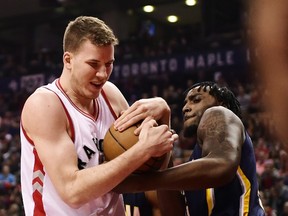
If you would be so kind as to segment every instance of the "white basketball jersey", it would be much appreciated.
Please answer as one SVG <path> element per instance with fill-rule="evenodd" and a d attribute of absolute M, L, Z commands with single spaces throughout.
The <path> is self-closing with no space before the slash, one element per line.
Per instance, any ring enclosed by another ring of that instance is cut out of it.
<path fill-rule="evenodd" d="M 56 191 L 39 158 L 33 142 L 27 135 L 21 125 L 21 180 L 22 194 L 26 216 L 40 216 L 44 215 L 51 216 L 88 216 L 92 215 L 99 216 L 120 216 L 125 215 L 122 195 L 111 192 L 97 199 L 93 200 L 77 209 L 73 209 L 64 203 Z M 96 119 L 86 113 L 82 112 L 69 98 L 64 92 L 59 83 L 59 78 L 52 83 L 39 88 L 46 88 L 56 93 L 61 101 L 66 112 L 70 124 L 72 137 L 78 157 L 78 165 L 79 169 L 83 169 L 97 165 L 102 162 L 101 155 L 99 149 L 107 130 L 114 121 L 116 117 L 103 91 L 95 101 L 95 105 L 98 112 Z"/>

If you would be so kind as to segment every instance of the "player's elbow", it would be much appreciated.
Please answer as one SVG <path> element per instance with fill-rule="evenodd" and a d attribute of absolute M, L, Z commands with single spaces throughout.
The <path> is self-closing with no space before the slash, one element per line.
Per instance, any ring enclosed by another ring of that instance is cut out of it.
<path fill-rule="evenodd" d="M 77 190 L 73 189 L 68 189 L 60 192 L 60 196 L 63 201 L 70 207 L 74 209 L 77 209 L 84 205 L 87 201 L 87 198 L 84 197 L 79 194 Z"/>
<path fill-rule="evenodd" d="M 70 207 L 76 209 L 80 208 L 83 204 L 84 204 L 82 200 L 81 200 L 76 196 L 71 195 L 67 194 L 66 193 L 63 197 L 62 195 L 62 200 Z"/>

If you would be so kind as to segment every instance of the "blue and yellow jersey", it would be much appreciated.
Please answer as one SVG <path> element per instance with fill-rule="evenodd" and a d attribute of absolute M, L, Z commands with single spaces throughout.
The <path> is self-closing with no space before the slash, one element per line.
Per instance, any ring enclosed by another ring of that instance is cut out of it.
<path fill-rule="evenodd" d="M 238 168 L 237 173 L 233 180 L 228 184 L 218 188 L 210 188 L 205 190 L 185 191 L 185 194 L 190 215 L 213 216 L 264 216 L 265 214 L 258 193 L 258 181 L 256 173 L 255 156 L 252 142 L 248 134 L 246 132 L 246 138 L 242 147 L 242 154 L 240 164 Z M 196 160 L 201 158 L 202 150 L 197 143 L 192 154 L 190 160 Z"/>

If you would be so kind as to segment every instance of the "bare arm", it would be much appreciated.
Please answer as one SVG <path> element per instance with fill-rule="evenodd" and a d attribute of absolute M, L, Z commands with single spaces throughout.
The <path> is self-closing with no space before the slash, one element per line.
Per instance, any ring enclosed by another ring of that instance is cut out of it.
<path fill-rule="evenodd" d="M 264 89 L 267 93 L 263 99 L 266 109 L 270 111 L 271 118 L 275 121 L 275 126 L 279 135 L 285 142 L 288 140 L 287 131 L 287 124 L 288 114 L 287 110 L 288 106 L 288 98 L 287 94 L 288 88 L 287 82 L 288 60 L 288 21 L 288 1 L 284 0 L 271 1 L 267 0 L 256 0 L 251 2 L 250 8 L 253 13 L 251 17 L 252 29 L 252 35 L 251 40 L 252 48 L 256 48 L 257 52 L 256 66 L 260 76 L 260 84 L 264 86 Z M 288 146 L 284 146 L 288 151 Z"/>
<path fill-rule="evenodd" d="M 144 176 L 131 176 L 122 184 L 116 189 L 120 191 L 134 191 L 134 190 L 138 191 L 155 189 L 162 190 L 183 190 L 200 189 L 214 187 L 218 187 L 227 183 L 235 176 L 240 161 L 242 144 L 244 140 L 244 130 L 243 125 L 240 119 L 227 109 L 222 107 L 213 107 L 206 111 L 203 116 L 198 129 L 198 138 L 203 150 L 203 158 L 195 160 L 161 171 L 155 173 L 151 173 Z"/>
<path fill-rule="evenodd" d="M 67 204 L 73 207 L 78 207 L 91 199 L 99 197 L 108 192 L 129 175 L 149 158 L 152 156 L 158 156 L 171 150 L 174 139 L 172 138 L 167 126 L 154 127 L 157 122 L 150 120 L 143 128 L 139 137 L 139 142 L 127 151 L 110 162 L 90 168 L 79 170 L 77 164 L 77 156 L 69 132 L 69 125 L 63 108 L 57 96 L 53 93 L 49 91 L 40 91 L 33 94 L 26 102 L 22 114 L 22 123 L 29 136 L 34 142 L 38 155 L 60 196 Z"/>
<path fill-rule="evenodd" d="M 213 186 L 213 187 L 224 184 L 228 182 L 235 176 L 241 157 L 241 150 L 245 135 L 244 131 L 244 127 L 240 119 L 229 110 L 220 106 L 218 107 L 213 107 L 207 110 L 204 114 L 199 125 L 197 134 L 197 138 L 199 143 L 202 148 L 202 164 L 208 167 L 202 168 L 202 172 L 207 172 L 209 169 L 209 174 L 207 180 L 207 184 Z M 201 185 L 206 181 L 206 177 L 202 181 Z M 205 173 L 200 175 L 204 177 Z"/>

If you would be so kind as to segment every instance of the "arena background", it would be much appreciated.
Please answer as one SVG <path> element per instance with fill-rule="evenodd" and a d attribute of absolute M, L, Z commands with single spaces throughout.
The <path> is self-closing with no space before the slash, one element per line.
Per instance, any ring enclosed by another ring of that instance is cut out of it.
<path fill-rule="evenodd" d="M 21 150 L 19 140 L 19 125 L 22 106 L 27 96 L 39 86 L 53 80 L 61 73 L 62 65 L 62 38 L 65 27 L 69 21 L 80 15 L 92 15 L 103 19 L 114 31 L 121 42 L 115 51 L 116 61 L 111 79 L 121 90 L 130 103 L 140 98 L 159 96 L 164 97 L 171 107 L 173 117 L 172 126 L 180 136 L 180 140 L 175 147 L 174 155 L 178 164 L 184 162 L 191 150 L 191 145 L 195 140 L 185 140 L 181 135 L 181 120 L 182 92 L 193 83 L 205 80 L 215 80 L 218 84 L 229 86 L 237 96 L 240 102 L 244 116 L 243 120 L 254 142 L 256 155 L 261 197 L 268 215 L 284 215 L 285 206 L 288 205 L 287 170 L 287 153 L 282 149 L 280 140 L 274 136 L 274 128 L 261 103 L 262 99 L 265 95 L 265 90 L 256 81 L 258 75 L 253 66 L 253 60 L 256 48 L 249 46 L 249 36 L 253 30 L 249 24 L 250 14 L 254 12 L 249 9 L 245 0 L 206 0 L 198 1 L 196 5 L 189 7 L 181 0 L 123 0 L 119 1 L 103 0 L 0 0 L 1 5 L 0 10 L 0 158 L 1 168 L 9 166 L 10 180 L 0 171 L 0 215 L 23 215 L 19 175 L 20 167 L 19 162 Z M 179 15 L 179 21 L 175 23 L 168 23 L 165 17 L 172 14 Z M 148 4 L 155 5 L 155 11 L 151 13 L 143 13 L 142 7 Z"/>

